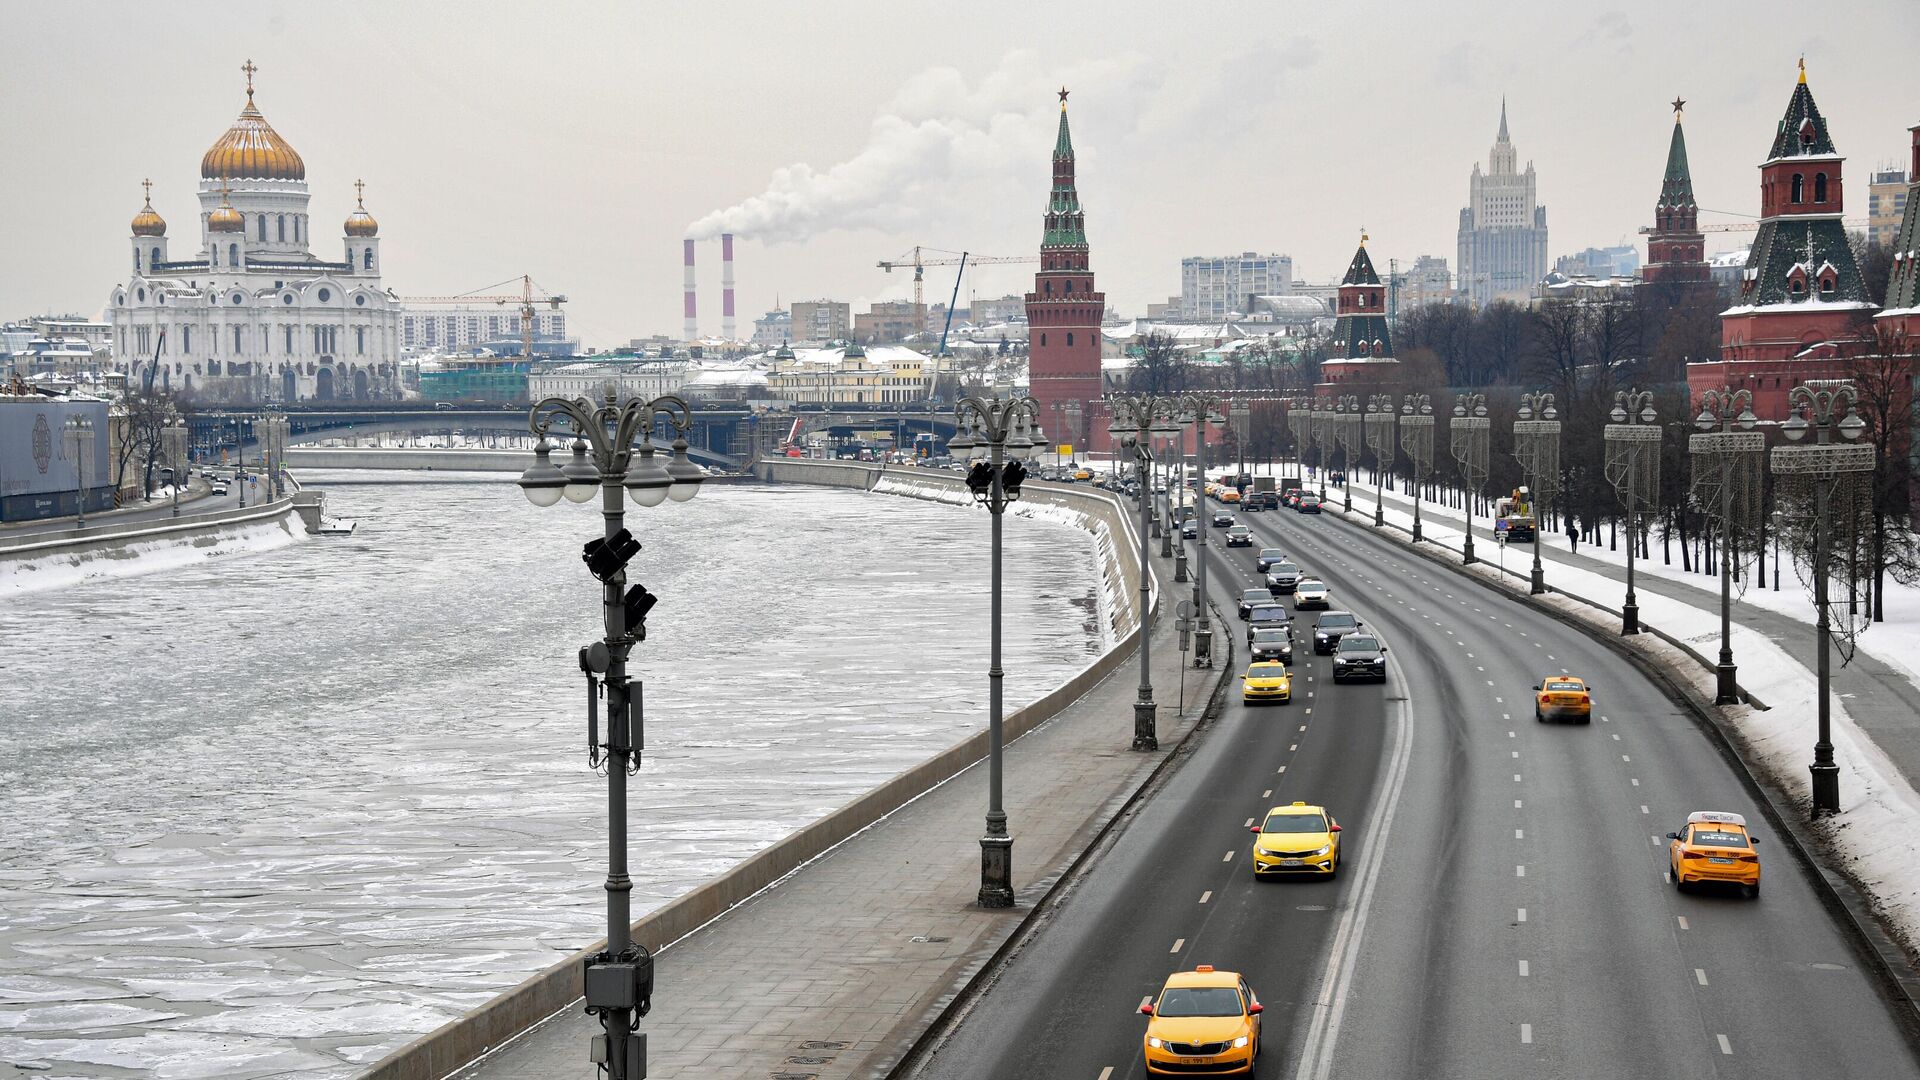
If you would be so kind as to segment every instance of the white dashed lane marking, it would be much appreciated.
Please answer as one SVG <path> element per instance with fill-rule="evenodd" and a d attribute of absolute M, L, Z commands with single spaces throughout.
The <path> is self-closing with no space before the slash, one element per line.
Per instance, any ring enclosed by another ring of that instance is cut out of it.
<path fill-rule="evenodd" d="M 1701 986 L 1708 986 L 1709 982 L 1704 969 L 1696 968 L 1694 971 L 1697 983 Z"/>
<path fill-rule="evenodd" d="M 1212 895 L 1210 890 L 1203 892 L 1199 900 L 1200 905 L 1208 903 Z"/>
<path fill-rule="evenodd" d="M 1520 977 L 1525 977 L 1529 976 L 1529 961 L 1522 959 L 1518 961 L 1518 973 Z"/>
<path fill-rule="evenodd" d="M 1533 1040 L 1532 1035 L 1532 1028 L 1530 1024 L 1520 1024 L 1521 1034 L 1521 1042 L 1524 1044 L 1531 1044 Z"/>
<path fill-rule="evenodd" d="M 1689 930 L 1690 926 L 1686 917 L 1682 916 L 1676 916 L 1679 927 L 1682 930 Z"/>
<path fill-rule="evenodd" d="M 1185 938 L 1178 938 L 1173 944 L 1170 950 L 1170 954 L 1179 952 L 1185 944 Z"/>
<path fill-rule="evenodd" d="M 1730 1056 L 1734 1053 L 1729 1040 L 1725 1034 L 1716 1034 L 1716 1038 L 1722 1054 Z"/>

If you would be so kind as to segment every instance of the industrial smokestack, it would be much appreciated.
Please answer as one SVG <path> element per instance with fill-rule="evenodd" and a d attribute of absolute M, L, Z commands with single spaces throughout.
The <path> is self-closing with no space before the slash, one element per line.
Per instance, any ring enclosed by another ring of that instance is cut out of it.
<path fill-rule="evenodd" d="M 723 290 L 723 337 L 729 341 L 735 340 L 735 290 L 733 244 L 733 237 L 731 233 L 724 233 L 721 237 L 723 272 L 722 284 Z"/>
<path fill-rule="evenodd" d="M 684 318 L 683 337 L 689 342 L 698 340 L 697 295 L 695 272 L 695 242 L 691 237 L 683 241 L 684 299 Z"/>

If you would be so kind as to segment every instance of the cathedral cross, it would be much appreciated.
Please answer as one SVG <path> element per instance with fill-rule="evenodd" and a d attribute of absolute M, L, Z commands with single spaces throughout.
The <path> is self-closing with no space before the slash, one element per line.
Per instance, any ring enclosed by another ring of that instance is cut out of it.
<path fill-rule="evenodd" d="M 245 75 L 247 84 L 247 93 L 250 101 L 254 93 L 253 76 L 258 69 L 249 59 L 243 64 L 241 69 Z"/>

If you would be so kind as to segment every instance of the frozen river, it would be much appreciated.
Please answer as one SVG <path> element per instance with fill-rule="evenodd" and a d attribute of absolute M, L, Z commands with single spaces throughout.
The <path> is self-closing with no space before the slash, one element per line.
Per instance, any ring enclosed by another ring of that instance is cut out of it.
<path fill-rule="evenodd" d="M 334 514 L 360 520 L 357 534 L 9 599 L 0 608 L 7 673 L 0 690 L 0 1077 L 20 1066 L 41 1077 L 342 1077 L 597 937 L 603 928 L 604 780 L 588 771 L 577 648 L 598 635 L 598 588 L 577 555 L 601 524 L 589 507 L 531 508 L 505 476 L 315 475 Z M 711 485 L 693 501 L 627 515 L 645 549 L 629 570 L 661 597 L 632 666 L 645 681 L 648 754 L 632 792 L 635 913 L 652 909 L 985 723 L 988 516 L 937 504 L 851 491 Z M 1093 538 L 1064 524 L 1008 519 L 1006 639 L 1009 708 L 1040 696 L 1104 648 Z"/>

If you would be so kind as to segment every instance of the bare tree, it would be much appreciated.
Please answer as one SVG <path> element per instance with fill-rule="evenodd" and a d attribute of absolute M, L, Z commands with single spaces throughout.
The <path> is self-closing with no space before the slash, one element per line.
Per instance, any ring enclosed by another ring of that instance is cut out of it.
<path fill-rule="evenodd" d="M 1192 365 L 1176 338 L 1162 331 L 1153 331 L 1140 341 L 1140 351 L 1129 374 L 1128 389 L 1135 393 L 1170 394 L 1183 392 L 1191 388 L 1193 381 Z"/>
<path fill-rule="evenodd" d="M 1884 593 L 1888 574 L 1903 585 L 1920 581 L 1920 547 L 1910 526 L 1912 472 L 1909 454 L 1912 440 L 1913 378 L 1916 357 L 1920 344 L 1887 323 L 1864 325 L 1858 331 L 1863 349 L 1850 363 L 1859 412 L 1868 425 L 1866 436 L 1876 451 L 1876 462 L 1864 511 L 1871 516 L 1863 529 L 1864 557 L 1871 575 L 1872 621 L 1884 621 Z"/>

